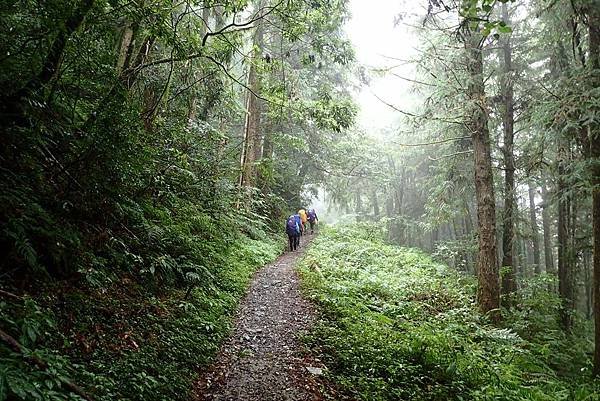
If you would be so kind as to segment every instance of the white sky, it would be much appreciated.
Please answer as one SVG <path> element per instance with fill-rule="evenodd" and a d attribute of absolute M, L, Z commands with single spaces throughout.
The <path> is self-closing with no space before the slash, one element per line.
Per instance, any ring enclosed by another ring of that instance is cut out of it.
<path fill-rule="evenodd" d="M 364 65 L 367 69 L 393 67 L 393 72 L 401 76 L 413 79 L 415 74 L 413 65 L 389 58 L 408 60 L 413 59 L 416 53 L 414 48 L 418 40 L 407 25 L 417 20 L 415 14 L 423 15 L 424 0 L 350 0 L 351 19 L 345 27 L 348 36 L 354 46 L 358 63 Z M 359 126 L 370 135 L 377 136 L 382 129 L 399 126 L 400 114 L 376 98 L 373 93 L 387 102 L 403 110 L 410 110 L 413 101 L 409 92 L 411 86 L 409 82 L 389 74 L 383 77 L 370 72 L 371 82 L 369 87 L 365 87 L 354 96 L 360 108 Z M 399 16 L 403 16 L 395 27 L 395 22 Z"/>

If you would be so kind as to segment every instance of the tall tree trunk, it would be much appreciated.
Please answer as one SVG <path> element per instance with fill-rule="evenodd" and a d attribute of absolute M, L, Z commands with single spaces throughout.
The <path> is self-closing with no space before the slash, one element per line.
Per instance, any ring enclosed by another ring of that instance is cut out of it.
<path fill-rule="evenodd" d="M 530 238 L 522 230 L 522 234 L 520 238 L 522 244 L 523 254 L 523 264 L 522 262 L 518 271 L 521 277 L 526 277 L 530 276 L 530 267 L 533 263 L 532 248 Z M 528 227 L 523 227 L 526 229 Z"/>
<path fill-rule="evenodd" d="M 127 68 L 127 64 L 131 57 L 133 51 L 133 47 L 136 29 L 134 27 L 130 22 L 126 22 L 125 26 L 123 27 L 121 35 L 121 39 L 119 43 L 118 52 L 118 56 L 115 68 L 117 75 L 120 75 L 123 69 Z"/>
<path fill-rule="evenodd" d="M 387 196 L 385 204 L 386 214 L 387 217 L 392 217 L 394 213 L 394 201 L 395 195 L 394 190 L 391 186 L 388 188 L 389 192 Z"/>
<path fill-rule="evenodd" d="M 380 210 L 378 197 L 376 189 L 373 189 L 372 192 L 372 198 L 373 212 L 375 220 L 377 220 L 380 214 Z"/>
<path fill-rule="evenodd" d="M 484 313 L 490 313 L 490 317 L 494 320 L 499 320 L 500 292 L 496 247 L 495 199 L 493 181 L 490 138 L 488 124 L 488 114 L 485 96 L 485 90 L 483 72 L 483 56 L 480 44 L 481 36 L 479 32 L 473 32 L 466 26 L 465 31 L 466 38 L 465 42 L 467 55 L 467 68 L 470 75 L 468 89 L 469 105 L 467 125 L 471 133 L 474 153 L 474 169 L 478 224 L 479 250 L 477 259 L 478 281 L 478 289 L 477 298 L 480 309 Z"/>
<path fill-rule="evenodd" d="M 593 188 L 592 198 L 593 270 L 593 284 L 595 335 L 594 370 L 594 375 L 600 375 L 600 133 L 600 129 L 597 124 L 589 132 L 588 136 L 590 143 L 590 147 L 589 156 L 592 162 L 591 172 Z M 600 6 L 596 0 L 589 8 L 588 14 L 589 34 L 589 57 L 594 74 L 594 87 L 600 87 Z"/>
<path fill-rule="evenodd" d="M 532 233 L 533 257 L 534 270 L 535 274 L 540 274 L 541 270 L 539 232 L 537 221 L 536 209 L 535 200 L 535 189 L 532 182 L 528 182 L 529 209 L 530 221 Z"/>
<path fill-rule="evenodd" d="M 473 232 L 475 223 L 474 224 L 473 218 L 473 214 L 471 210 L 471 207 L 468 201 L 465 200 L 464 204 L 464 208 L 465 216 L 464 220 L 466 232 L 469 236 L 471 236 Z"/>
<path fill-rule="evenodd" d="M 241 163 L 240 186 L 247 187 L 254 186 L 256 178 L 256 169 L 255 163 L 260 157 L 261 151 L 260 140 L 261 104 L 260 99 L 256 96 L 260 94 L 260 78 L 258 74 L 256 64 L 260 61 L 263 43 L 263 22 L 260 18 L 256 24 L 255 33 L 253 39 L 254 50 L 252 59 L 250 63 L 248 75 L 248 89 L 246 104 L 246 114 L 244 128 L 244 144 L 241 157 Z M 259 1 L 257 6 L 259 10 L 263 9 L 264 1 Z"/>
<path fill-rule="evenodd" d="M 577 307 L 578 294 L 577 289 L 577 278 L 580 272 L 579 248 L 579 244 L 577 240 L 578 226 L 578 198 L 576 194 L 576 190 L 573 190 L 573 193 L 570 197 L 570 217 L 571 219 L 569 225 L 569 255 L 568 253 L 569 263 L 572 269 L 571 278 L 571 284 L 573 288 L 573 310 L 576 311 Z M 575 159 L 572 151 L 570 159 L 572 161 Z"/>
<path fill-rule="evenodd" d="M 464 210 L 465 214 L 463 220 L 465 237 L 469 242 L 473 239 L 474 225 L 471 210 L 469 203 L 465 199 L 464 206 Z M 476 252 L 469 251 L 466 255 L 467 270 L 472 273 L 477 276 L 476 258 L 477 258 Z"/>
<path fill-rule="evenodd" d="M 585 297 L 585 313 L 587 319 L 591 319 L 593 314 L 593 297 L 592 293 L 593 289 L 592 272 L 592 254 L 588 248 L 583 253 L 583 282 Z"/>
<path fill-rule="evenodd" d="M 514 176 L 515 172 L 514 149 L 514 97 L 512 75 L 512 52 L 510 38 L 506 37 L 503 41 L 502 50 L 504 69 L 501 84 L 501 88 L 503 104 L 503 151 L 505 174 L 502 242 L 502 293 L 507 299 L 507 307 L 511 304 L 510 297 L 516 290 L 515 268 L 513 258 L 514 223 L 515 201 L 515 181 Z M 508 4 L 502 3 L 502 18 L 509 24 Z"/>
<path fill-rule="evenodd" d="M 155 106 L 157 101 L 156 96 L 154 89 L 151 84 L 145 87 L 143 91 L 143 98 L 144 110 L 141 114 L 144 127 L 147 133 L 152 133 L 156 107 Z"/>
<path fill-rule="evenodd" d="M 355 203 L 356 213 L 360 215 L 362 215 L 363 211 L 362 196 L 361 189 L 359 185 L 355 186 L 356 191 L 355 194 Z"/>
<path fill-rule="evenodd" d="M 400 173 L 400 177 L 398 185 L 397 185 L 395 193 L 396 195 L 394 211 L 395 215 L 402 215 L 404 212 L 403 208 L 404 204 L 404 194 L 406 186 L 406 171 L 404 167 L 402 167 Z"/>
<path fill-rule="evenodd" d="M 590 139 L 591 143 L 591 156 L 595 162 L 593 174 L 593 181 L 594 187 L 592 197 L 592 205 L 593 221 L 592 225 L 593 241 L 593 289 L 594 305 L 595 337 L 594 371 L 595 375 L 600 375 L 600 138 L 597 130 Z M 595 45 L 596 52 L 600 46 L 600 26 L 597 24 L 600 23 L 600 17 L 596 16 L 594 28 L 594 38 L 597 42 Z M 596 71 L 600 71 L 600 66 L 595 66 Z"/>
<path fill-rule="evenodd" d="M 435 249 L 435 245 L 439 242 L 439 234 L 440 228 L 438 227 L 436 227 L 432 229 L 430 237 L 430 248 L 431 250 Z M 442 236 L 443 234 L 443 229 L 442 231 Z"/>
<path fill-rule="evenodd" d="M 132 65 L 129 61 L 127 64 L 130 68 L 123 70 L 119 77 L 120 83 L 128 90 L 132 89 L 136 81 L 139 74 L 139 70 L 137 67 L 141 66 L 147 59 L 150 55 L 154 46 L 157 40 L 155 36 L 151 35 L 144 38 L 136 55 Z M 111 88 L 111 92 L 118 89 L 116 85 Z"/>
<path fill-rule="evenodd" d="M 254 93 L 248 91 L 246 102 L 246 111 L 244 127 L 244 143 L 242 151 L 241 162 L 242 171 L 240 177 L 240 186 L 253 186 L 255 175 L 255 158 L 256 154 L 255 149 L 256 140 L 255 138 L 258 132 L 260 121 L 260 117 L 258 113 L 258 100 L 255 95 L 258 84 L 258 79 L 256 75 L 256 68 L 251 64 L 249 69 L 248 82 L 248 86 Z"/>
<path fill-rule="evenodd" d="M 573 272 L 569 247 L 569 239 L 570 207 L 569 196 L 567 192 L 566 171 L 566 167 L 569 162 L 568 157 L 568 142 L 563 138 L 559 138 L 558 159 L 558 178 L 557 182 L 558 204 L 558 266 L 559 294 L 562 300 L 561 317 L 560 321 L 562 326 L 566 331 L 570 331 L 572 326 L 572 313 L 574 305 L 573 282 Z"/>
<path fill-rule="evenodd" d="M 195 122 L 197 117 L 198 105 L 198 99 L 197 92 L 194 91 L 191 96 L 188 113 L 188 128 L 191 128 Z M 205 7 L 202 12 L 202 17 L 203 25 L 199 29 L 199 36 L 203 37 L 207 32 L 216 29 L 210 26 L 210 17 L 211 11 L 216 12 L 215 8 Z M 187 74 L 186 83 L 188 84 L 192 83 L 196 78 L 195 74 L 191 73 L 192 74 Z M 192 61 L 190 60 L 186 62 L 186 68 L 192 65 Z M 208 110 L 205 110 L 206 113 L 202 113 L 201 119 L 205 118 L 207 117 L 203 114 L 208 114 Z M 190 68 L 190 72 L 194 70 Z"/>
<path fill-rule="evenodd" d="M 544 240 L 544 249 L 545 265 L 546 273 L 555 273 L 554 266 L 554 259 L 552 243 L 552 237 L 550 215 L 550 199 L 547 188 L 546 183 L 547 182 L 543 182 L 541 187 L 542 191 L 542 217 Z"/>
<path fill-rule="evenodd" d="M 516 253 L 515 268 L 515 272 L 523 276 L 526 268 L 527 262 L 527 258 L 526 245 L 523 238 L 521 226 L 518 221 L 516 224 L 516 230 L 514 247 L 513 249 Z"/>
<path fill-rule="evenodd" d="M 263 141 L 262 148 L 261 159 L 271 159 L 273 156 L 273 146 L 272 133 L 269 131 L 265 131 L 265 133 L 263 137 Z"/>

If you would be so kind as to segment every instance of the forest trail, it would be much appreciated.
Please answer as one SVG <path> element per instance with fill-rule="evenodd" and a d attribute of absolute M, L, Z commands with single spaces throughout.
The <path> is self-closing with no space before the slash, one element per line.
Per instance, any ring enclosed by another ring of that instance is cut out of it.
<path fill-rule="evenodd" d="M 313 306 L 301 296 L 299 278 L 295 271 L 296 263 L 302 255 L 311 238 L 303 236 L 301 247 L 295 252 L 287 251 L 274 262 L 264 267 L 256 273 L 246 296 L 241 302 L 233 331 L 222 347 L 212 366 L 203 372 L 195 387 L 195 401 L 221 401 L 237 400 L 294 401 L 323 400 L 320 389 L 324 386 L 318 369 L 323 368 L 319 360 L 307 354 L 298 340 L 298 336 L 309 328 L 314 319 L 315 314 Z"/>

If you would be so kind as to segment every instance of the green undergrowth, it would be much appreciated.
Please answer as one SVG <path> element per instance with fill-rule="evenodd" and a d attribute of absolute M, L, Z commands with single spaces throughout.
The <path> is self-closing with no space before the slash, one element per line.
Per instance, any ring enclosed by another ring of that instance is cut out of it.
<path fill-rule="evenodd" d="M 76 281 L 54 280 L 35 283 L 39 287 L 18 299 L 0 296 L 0 328 L 13 337 L 23 346 L 22 352 L 17 352 L 0 342 L 0 400 L 77 400 L 82 399 L 68 390 L 67 382 L 76 383 L 97 401 L 128 400 L 160 401 L 189 400 L 193 383 L 200 367 L 208 363 L 229 331 L 231 320 L 237 305 L 256 269 L 276 258 L 283 248 L 283 241 L 254 228 L 244 234 L 233 228 L 221 217 L 219 221 L 197 213 L 174 222 L 160 225 L 147 223 L 143 231 L 148 236 L 137 243 L 127 243 L 127 251 L 103 258 L 95 256 L 102 264 L 98 269 L 91 265 Z M 123 265 L 111 270 L 109 261 L 116 262 L 121 257 Z M 32 356 L 48 365 L 42 368 L 33 361 Z M 142 259 L 138 267 L 132 262 Z"/>
<path fill-rule="evenodd" d="M 579 331 L 568 338 L 558 329 L 557 318 L 558 305 L 555 296 L 547 292 L 548 284 L 542 279 L 524 284 L 513 313 L 504 311 L 504 327 L 494 327 L 477 310 L 474 301 L 475 279 L 460 274 L 418 250 L 385 245 L 381 229 L 375 225 L 362 224 L 351 228 L 326 228 L 308 250 L 301 266 L 304 290 L 319 306 L 321 319 L 306 340 L 313 349 L 322 354 L 332 379 L 355 398 L 363 400 L 538 400 L 567 401 L 600 400 L 600 386 L 589 378 L 591 341 Z"/>

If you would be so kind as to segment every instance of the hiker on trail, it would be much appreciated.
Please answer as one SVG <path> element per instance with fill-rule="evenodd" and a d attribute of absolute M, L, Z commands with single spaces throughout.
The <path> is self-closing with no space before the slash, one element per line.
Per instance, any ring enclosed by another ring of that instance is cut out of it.
<path fill-rule="evenodd" d="M 302 233 L 302 222 L 301 218 L 299 214 L 295 214 L 294 217 L 298 226 L 299 231 L 298 232 L 297 236 L 295 237 L 296 241 L 296 247 L 295 245 L 296 250 L 299 246 L 300 244 L 300 237 Z"/>
<path fill-rule="evenodd" d="M 307 215 L 307 219 L 310 225 L 311 234 L 315 233 L 314 232 L 314 228 L 318 222 L 318 218 L 316 212 L 312 207 L 311 210 L 310 208 Z"/>
<path fill-rule="evenodd" d="M 306 210 L 303 208 L 301 208 L 298 212 L 299 215 L 301 219 L 301 235 L 303 235 L 306 233 L 307 227 L 306 225 L 308 217 L 307 214 Z"/>
<path fill-rule="evenodd" d="M 297 222 L 295 215 L 290 215 L 286 222 L 286 232 L 288 236 L 289 242 L 289 247 L 290 251 L 294 251 L 297 249 L 299 242 L 300 228 Z"/>

